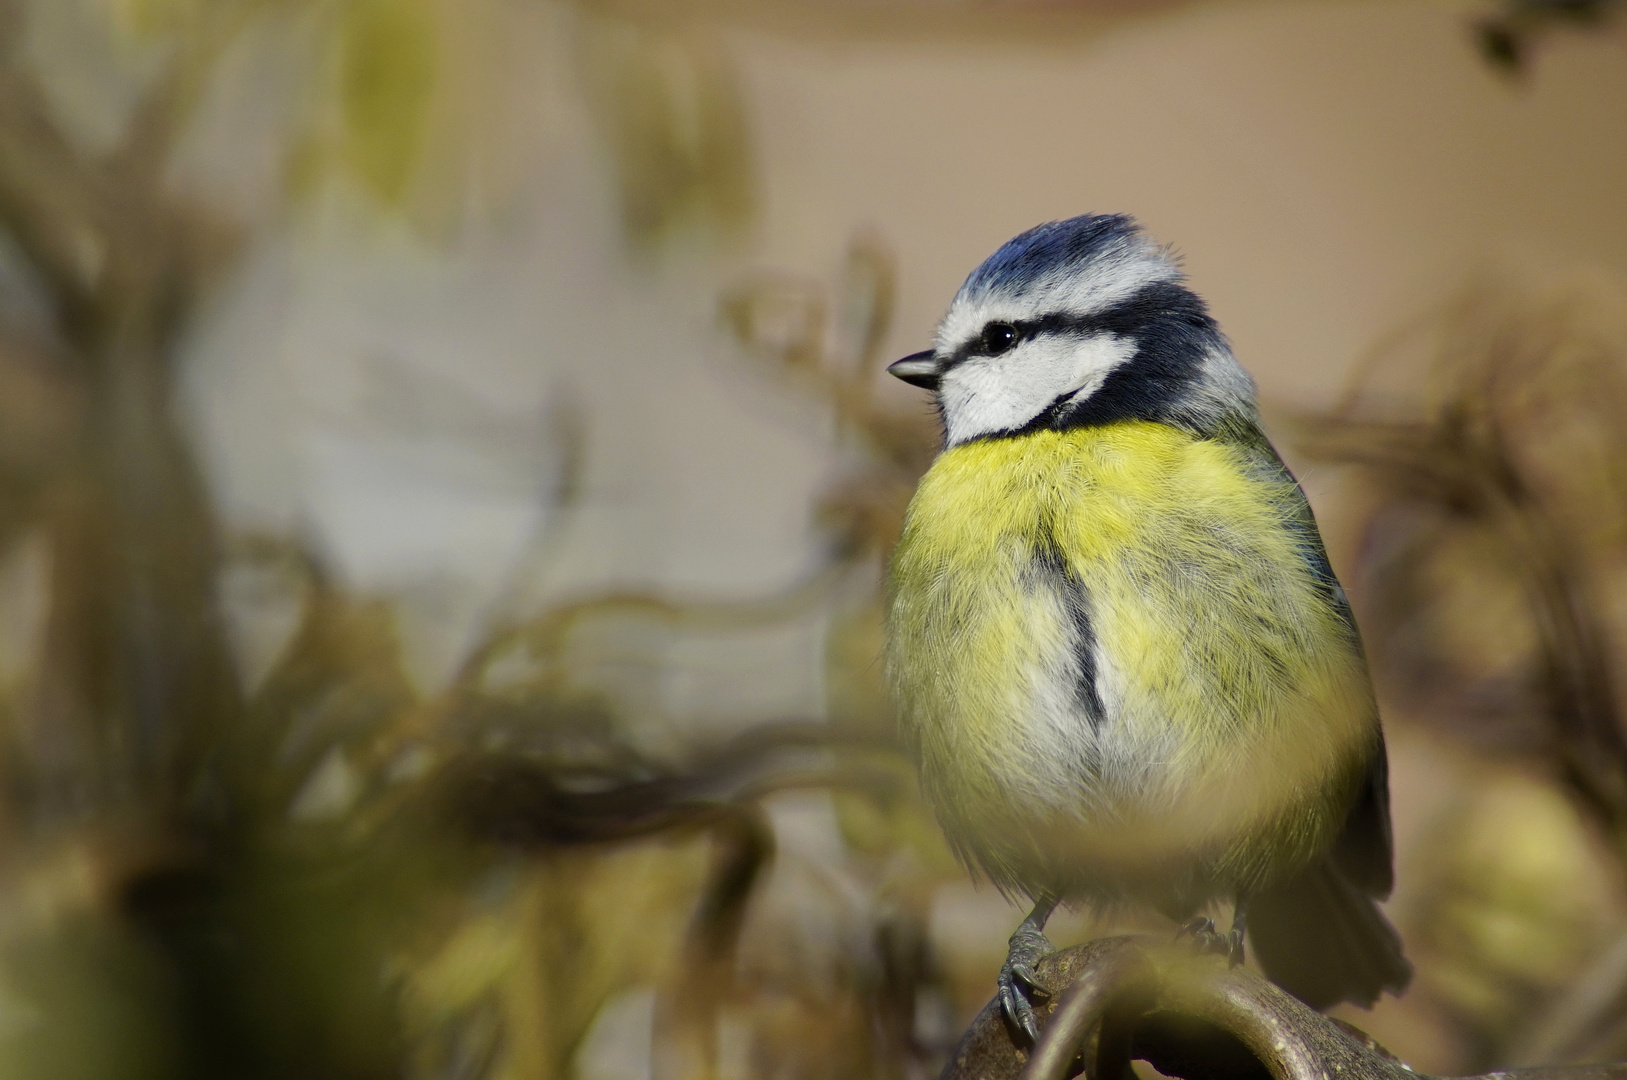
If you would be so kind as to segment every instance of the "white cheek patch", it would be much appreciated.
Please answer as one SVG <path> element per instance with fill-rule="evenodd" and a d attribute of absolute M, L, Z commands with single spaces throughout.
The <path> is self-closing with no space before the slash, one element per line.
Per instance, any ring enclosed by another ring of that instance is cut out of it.
<path fill-rule="evenodd" d="M 1098 390 L 1108 375 L 1135 355 L 1135 340 L 1107 334 L 1082 337 L 1065 334 L 1050 334 L 1025 342 L 1001 357 L 973 357 L 945 371 L 938 390 L 950 446 L 978 437 L 1018 429 L 1035 418 L 1060 399 L 1082 402 Z"/>

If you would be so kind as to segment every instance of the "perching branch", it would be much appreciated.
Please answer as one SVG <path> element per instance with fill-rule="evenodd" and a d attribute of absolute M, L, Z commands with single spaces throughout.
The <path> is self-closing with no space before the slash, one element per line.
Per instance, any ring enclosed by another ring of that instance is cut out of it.
<path fill-rule="evenodd" d="M 1031 1056 L 1013 1043 L 996 998 L 990 1001 L 960 1040 L 940 1080 L 1062 1080 L 1082 1072 L 1091 1080 L 1120 1080 L 1132 1059 L 1146 1060 L 1164 1075 L 1211 1080 L 1428 1080 L 1354 1029 L 1316 1013 L 1249 969 L 1228 967 L 1223 958 L 1200 956 L 1187 947 L 1144 937 L 1110 937 L 1059 951 L 1041 961 L 1036 974 L 1050 997 L 1036 1008 L 1043 1033 Z M 1620 1080 L 1627 1077 L 1627 1063 L 1525 1069 L 1494 1074 L 1500 1080 Z"/>

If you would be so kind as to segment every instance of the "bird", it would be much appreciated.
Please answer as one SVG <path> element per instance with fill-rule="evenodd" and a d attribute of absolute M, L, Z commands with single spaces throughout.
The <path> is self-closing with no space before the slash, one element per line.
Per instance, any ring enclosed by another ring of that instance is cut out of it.
<path fill-rule="evenodd" d="M 1137 906 L 1168 915 L 1199 950 L 1243 962 L 1246 943 L 1268 978 L 1316 1009 L 1347 1001 L 1370 1007 L 1383 991 L 1400 994 L 1412 975 L 1398 934 L 1377 905 L 1394 887 L 1386 746 L 1359 632 L 1303 491 L 1261 429 L 1254 384 L 1170 248 L 1156 244 L 1130 215 L 1089 214 L 1036 226 L 1004 244 L 966 277 L 927 348 L 888 365 L 891 375 L 934 394 L 944 443 L 911 498 L 887 574 L 885 667 L 901 736 L 915 758 L 923 792 L 960 861 L 1032 910 L 1012 935 L 996 992 L 1008 1022 L 1031 1042 L 1037 1040 L 1035 963 L 1052 950 L 1043 928 L 1058 904 L 1110 913 Z M 1206 913 L 1230 902 L 1233 919 L 1224 933 Z"/>

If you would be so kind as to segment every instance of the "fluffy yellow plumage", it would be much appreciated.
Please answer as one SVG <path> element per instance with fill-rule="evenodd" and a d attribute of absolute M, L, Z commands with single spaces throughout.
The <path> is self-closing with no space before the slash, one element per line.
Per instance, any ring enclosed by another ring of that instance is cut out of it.
<path fill-rule="evenodd" d="M 952 841 L 1008 889 L 1042 884 L 1056 895 L 1143 899 L 1177 912 L 1239 887 L 1251 890 L 1306 863 L 1331 843 L 1362 772 L 1377 747 L 1376 715 L 1355 638 L 1303 550 L 1303 499 L 1292 479 L 1248 445 L 1208 439 L 1156 422 L 1126 422 L 968 443 L 946 450 L 919 484 L 893 563 L 889 662 L 905 732 L 918 749 L 925 784 Z M 1087 601 L 1102 710 L 1093 731 L 1043 731 L 1048 721 L 1079 727 L 1077 718 L 1050 718 L 1043 698 L 1067 675 L 1056 665 L 1084 646 L 1058 587 L 1069 579 Z M 1203 862 L 1199 895 L 1182 896 L 1180 863 Z"/>

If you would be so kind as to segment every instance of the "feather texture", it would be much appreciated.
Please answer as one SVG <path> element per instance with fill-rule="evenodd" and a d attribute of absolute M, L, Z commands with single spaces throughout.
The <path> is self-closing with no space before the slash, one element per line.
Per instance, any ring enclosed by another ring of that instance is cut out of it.
<path fill-rule="evenodd" d="M 926 789 L 955 847 L 1005 889 L 1108 903 L 1134 899 L 1174 911 L 1257 889 L 1307 865 L 1332 846 L 1381 741 L 1365 665 L 1342 599 L 1304 549 L 1309 507 L 1264 440 L 1212 440 L 1159 422 L 1128 421 L 971 442 L 948 449 L 922 479 L 891 567 L 889 664 L 903 730 L 918 752 Z"/>

